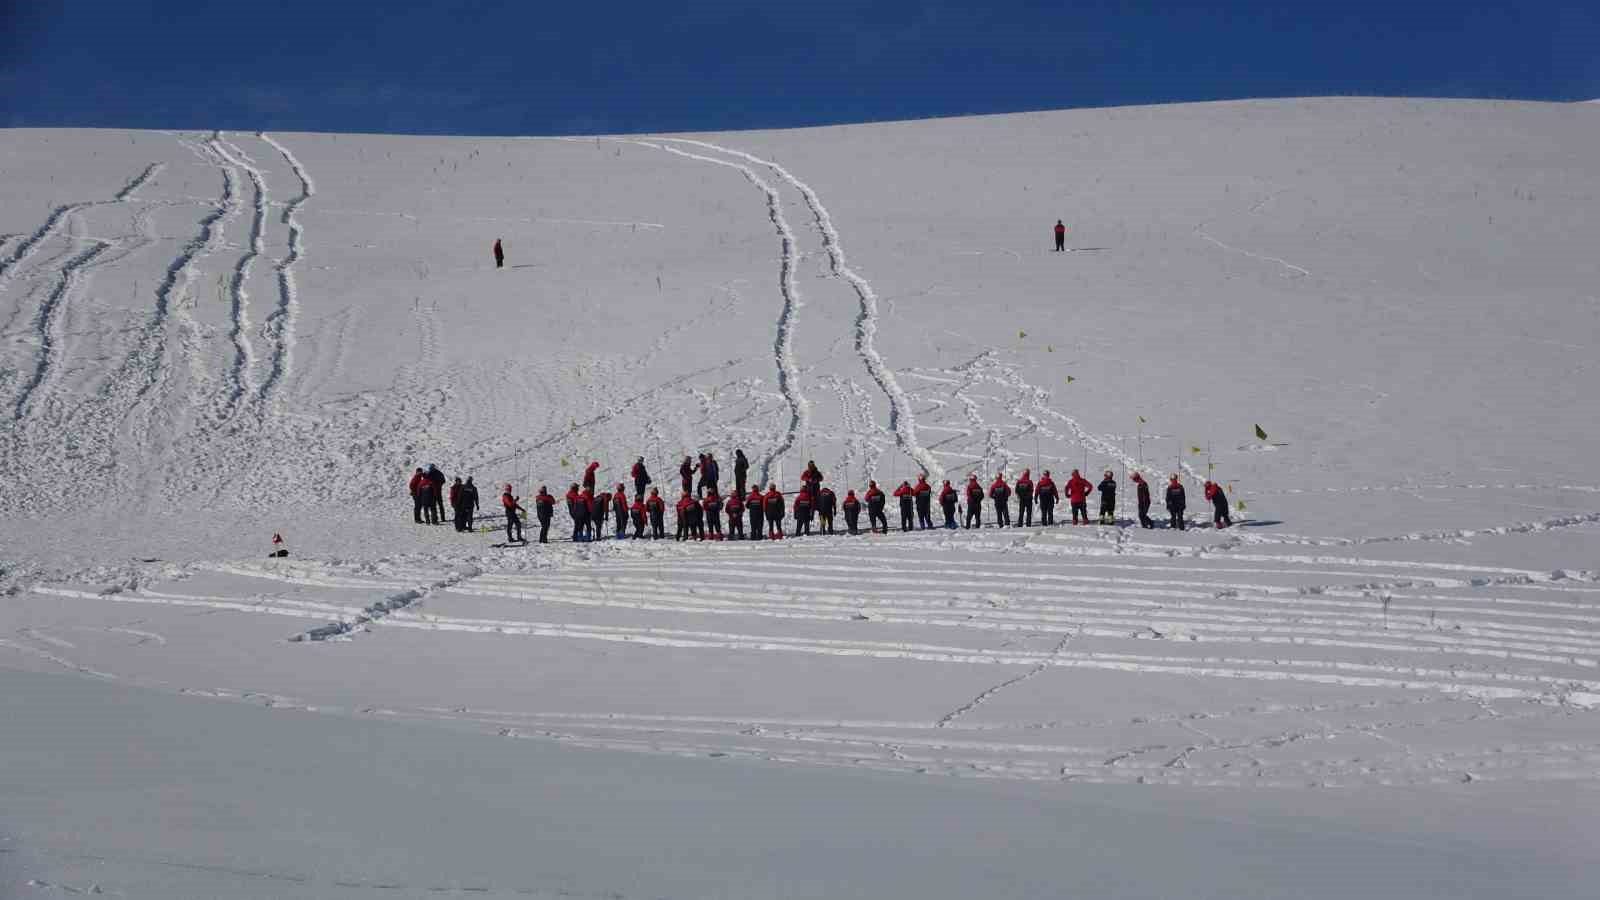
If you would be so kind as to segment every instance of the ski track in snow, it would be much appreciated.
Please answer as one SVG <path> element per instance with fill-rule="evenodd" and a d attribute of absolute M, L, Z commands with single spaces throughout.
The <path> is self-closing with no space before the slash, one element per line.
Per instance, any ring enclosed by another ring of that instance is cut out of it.
<path fill-rule="evenodd" d="M 163 163 L 152 163 L 131 180 L 109 200 L 87 201 L 63 205 L 55 208 L 45 222 L 33 233 L 24 237 L 17 245 L 8 258 L 0 261 L 0 288 L 4 288 L 18 266 L 27 261 L 45 241 L 54 236 L 69 217 L 80 211 L 100 206 L 125 203 L 132 199 L 135 193 L 157 175 L 163 167 Z"/>
<path fill-rule="evenodd" d="M 36 391 L 44 386 L 53 369 L 61 340 L 59 321 L 68 298 L 83 270 L 91 266 L 111 244 L 93 239 L 90 247 L 74 256 L 60 269 L 56 285 L 41 304 L 34 320 L 34 329 L 39 345 L 36 366 L 23 384 L 15 402 L 14 419 L 20 423 L 26 416 Z"/>
<path fill-rule="evenodd" d="M 800 386 L 800 374 L 793 347 L 793 335 L 798 311 L 803 302 L 795 282 L 795 270 L 797 262 L 797 240 L 783 213 L 779 193 L 750 166 L 726 160 L 689 152 L 666 144 L 631 139 L 629 143 L 674 154 L 685 158 L 731 168 L 743 173 L 766 197 L 769 217 L 780 236 L 781 246 L 779 288 L 783 303 L 776 331 L 774 350 L 780 392 L 789 406 L 790 416 L 787 427 L 770 450 L 762 456 L 758 468 L 758 482 L 766 483 L 773 479 L 772 469 L 796 444 L 809 424 L 809 403 Z"/>
<path fill-rule="evenodd" d="M 294 269 L 304 254 L 304 231 L 294 214 L 315 195 L 315 185 L 306 169 L 287 147 L 264 131 L 257 136 L 276 150 L 290 167 L 302 185 L 300 194 L 283 206 L 281 221 L 289 230 L 287 254 L 276 263 L 280 294 L 279 306 L 266 318 L 265 330 L 272 339 L 273 351 L 268 375 L 261 385 L 260 396 L 262 400 L 275 402 L 281 385 L 288 380 L 292 372 L 294 347 L 300 307 Z"/>
<path fill-rule="evenodd" d="M 239 257 L 230 283 L 231 319 L 230 336 L 235 348 L 235 359 L 227 374 L 230 385 L 228 401 L 229 413 L 254 387 L 255 352 L 250 339 L 249 294 L 246 286 L 254 261 L 264 253 L 264 228 L 269 200 L 265 174 L 251 162 L 240 148 L 224 141 L 220 133 L 209 142 L 214 152 L 230 164 L 244 170 L 250 180 L 254 199 L 248 251 Z"/>
<path fill-rule="evenodd" d="M 675 139 L 680 142 L 731 155 L 767 167 L 801 193 L 821 234 L 832 272 L 850 283 L 859 299 L 860 311 L 856 321 L 856 349 L 866 368 L 889 401 L 889 429 L 895 436 L 898 447 L 934 478 L 942 477 L 944 470 L 935 457 L 920 444 L 917 435 L 917 422 L 908 397 L 875 346 L 878 317 L 878 297 L 868 281 L 848 265 L 840 236 L 827 210 L 814 190 L 778 163 L 741 151 L 701 141 Z"/>

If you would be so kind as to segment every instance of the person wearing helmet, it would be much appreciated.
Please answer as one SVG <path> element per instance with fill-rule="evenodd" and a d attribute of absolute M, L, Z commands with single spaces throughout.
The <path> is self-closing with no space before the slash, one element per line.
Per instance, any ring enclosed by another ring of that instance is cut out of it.
<path fill-rule="evenodd" d="M 1115 516 L 1117 484 L 1112 471 L 1108 469 L 1098 487 L 1100 495 L 1100 505 L 1099 516 L 1101 524 L 1115 524 Z"/>
<path fill-rule="evenodd" d="M 997 517 L 997 527 L 1003 528 L 1009 526 L 1009 502 L 1011 494 L 1011 489 L 1004 479 L 1003 473 L 997 473 L 995 480 L 990 484 L 989 495 L 993 503 Z"/>
<path fill-rule="evenodd" d="M 1035 491 L 1035 485 L 1031 478 L 1031 470 L 1025 468 L 1014 484 L 1013 488 L 1018 506 L 1016 521 L 1016 527 L 1030 526 L 1033 524 L 1033 510 Z"/>
<path fill-rule="evenodd" d="M 1220 484 L 1207 481 L 1205 488 L 1205 496 L 1212 503 L 1214 527 L 1218 529 L 1231 526 L 1231 517 L 1228 505 L 1228 500 Z"/>
<path fill-rule="evenodd" d="M 914 530 L 914 512 L 915 490 L 908 481 L 902 481 L 901 485 L 896 488 L 893 493 L 898 499 L 899 503 L 902 532 L 908 532 Z"/>
<path fill-rule="evenodd" d="M 647 486 L 652 482 L 646 467 L 644 457 L 640 456 L 633 465 L 630 473 L 634 483 L 636 501 L 642 501 Z"/>
<path fill-rule="evenodd" d="M 939 502 L 945 518 L 944 529 L 954 529 L 958 527 L 956 520 L 956 512 L 958 501 L 958 492 L 951 484 L 949 480 L 944 480 L 939 495 Z"/>
<path fill-rule="evenodd" d="M 1169 514 L 1169 527 L 1186 530 L 1184 515 L 1186 507 L 1186 495 L 1178 474 L 1171 474 L 1165 497 L 1165 504 Z"/>
<path fill-rule="evenodd" d="M 507 543 L 525 543 L 523 536 L 522 525 L 519 513 L 525 514 L 525 510 L 519 505 L 518 500 L 512 493 L 512 484 L 504 484 L 501 500 L 506 516 Z"/>
<path fill-rule="evenodd" d="M 832 489 L 824 486 L 819 489 L 816 504 L 816 511 L 820 532 L 827 535 L 835 535 L 834 523 L 837 504 L 836 495 Z"/>
<path fill-rule="evenodd" d="M 858 526 L 861 503 L 853 489 L 847 489 L 847 493 L 842 503 L 842 508 L 848 533 L 853 536 L 860 534 Z"/>
<path fill-rule="evenodd" d="M 553 514 L 555 498 L 549 494 L 545 485 L 541 485 L 535 499 L 535 513 L 540 524 L 539 543 L 548 543 L 548 533 Z"/>
<path fill-rule="evenodd" d="M 1140 473 L 1136 471 L 1131 477 L 1136 486 L 1137 494 L 1138 514 L 1141 527 L 1147 529 L 1154 528 L 1154 524 L 1149 515 L 1149 509 L 1151 505 L 1151 498 L 1149 486 Z"/>
<path fill-rule="evenodd" d="M 1044 470 L 1036 484 L 1034 491 L 1040 510 L 1040 526 L 1050 526 L 1054 525 L 1053 510 L 1059 499 L 1059 492 L 1052 478 L 1049 470 Z"/>
<path fill-rule="evenodd" d="M 965 498 L 966 502 L 964 528 L 982 528 L 981 514 L 984 492 L 975 474 L 969 474 L 969 479 L 965 487 Z"/>
<path fill-rule="evenodd" d="M 659 496 L 659 488 L 651 487 L 649 498 L 644 502 L 649 517 L 651 530 L 651 539 L 664 539 L 664 522 L 665 500 Z"/>

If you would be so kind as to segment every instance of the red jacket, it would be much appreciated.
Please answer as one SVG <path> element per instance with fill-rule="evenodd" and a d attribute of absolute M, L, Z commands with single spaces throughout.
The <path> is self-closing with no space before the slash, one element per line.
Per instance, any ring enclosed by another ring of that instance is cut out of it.
<path fill-rule="evenodd" d="M 990 486 L 989 493 L 990 497 L 997 500 L 1009 498 L 1011 489 L 1002 476 L 997 476 Z"/>
<path fill-rule="evenodd" d="M 1066 488 L 1070 502 L 1076 504 L 1085 502 L 1087 497 L 1093 491 L 1093 485 L 1080 475 L 1075 474 L 1067 481 Z"/>
<path fill-rule="evenodd" d="M 947 482 L 945 482 L 940 492 L 939 497 L 940 503 L 943 504 L 947 497 L 953 497 L 958 495 L 957 490 Z"/>
<path fill-rule="evenodd" d="M 764 509 L 764 495 L 758 487 L 753 487 L 750 492 L 745 501 L 747 506 L 753 506 L 759 509 Z"/>
<path fill-rule="evenodd" d="M 448 501 L 452 507 L 457 506 L 461 485 L 454 483 L 450 485 L 448 493 Z"/>
<path fill-rule="evenodd" d="M 901 486 L 897 487 L 893 492 L 893 496 L 899 497 L 904 496 L 914 496 L 915 492 L 913 488 L 909 484 L 903 482 Z"/>
<path fill-rule="evenodd" d="M 645 501 L 645 508 L 655 514 L 660 514 L 664 513 L 665 503 L 662 498 L 658 495 L 649 497 Z"/>
<path fill-rule="evenodd" d="M 743 502 L 740 496 L 737 492 L 731 492 L 724 504 L 724 510 L 730 515 L 740 515 L 743 511 Z"/>
<path fill-rule="evenodd" d="M 1063 224 L 1058 223 L 1054 228 L 1054 233 L 1059 236 L 1064 235 L 1067 229 Z"/>
<path fill-rule="evenodd" d="M 1052 479 L 1047 475 L 1043 475 L 1038 481 L 1035 486 L 1035 494 L 1041 499 L 1047 495 L 1053 499 L 1057 496 L 1057 488 Z"/>
<path fill-rule="evenodd" d="M 501 497 L 502 506 L 506 509 L 508 513 L 514 510 L 522 510 L 516 499 L 509 491 L 503 493 Z"/>
<path fill-rule="evenodd" d="M 642 518 L 646 513 L 646 508 L 645 503 L 641 500 L 635 500 L 630 507 L 633 518 L 637 520 Z"/>
<path fill-rule="evenodd" d="M 965 492 L 968 498 L 969 502 L 981 502 L 984 495 L 983 489 L 974 475 L 969 479 L 965 487 Z"/>
<path fill-rule="evenodd" d="M 692 497 L 687 494 L 682 494 L 675 505 L 675 509 L 680 514 L 685 511 L 688 507 L 696 505 L 696 501 Z"/>
<path fill-rule="evenodd" d="M 624 486 L 619 484 L 612 496 L 613 508 L 615 514 L 624 514 L 628 508 Z"/>
<path fill-rule="evenodd" d="M 421 485 L 426 483 L 426 474 L 419 469 L 412 477 L 409 482 L 409 491 L 415 497 Z"/>

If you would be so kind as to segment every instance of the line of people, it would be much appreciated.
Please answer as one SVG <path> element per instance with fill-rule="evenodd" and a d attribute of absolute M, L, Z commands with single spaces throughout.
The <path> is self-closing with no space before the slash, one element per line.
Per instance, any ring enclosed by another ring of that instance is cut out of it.
<path fill-rule="evenodd" d="M 725 496 L 719 491 L 717 462 L 711 454 L 702 454 L 698 462 L 686 456 L 680 467 L 681 493 L 673 504 L 676 540 L 778 540 L 789 536 L 784 523 L 793 518 L 793 536 L 837 534 L 836 516 L 843 514 L 845 534 L 861 534 L 861 511 L 867 514 L 866 531 L 888 533 L 888 494 L 872 480 L 860 497 L 852 488 L 841 499 L 827 486 L 814 460 L 809 462 L 791 502 L 775 483 L 745 490 L 749 464 L 742 451 L 736 451 L 734 489 Z M 1046 469 L 1036 482 L 1028 468 L 1011 484 L 999 473 L 986 489 L 973 473 L 960 491 L 947 479 L 936 491 L 924 475 L 895 487 L 901 531 L 983 527 L 984 500 L 990 503 L 996 527 L 1033 527 L 1036 505 L 1040 527 L 1055 525 L 1055 509 L 1063 493 Z M 598 461 L 589 463 L 580 482 L 571 483 L 564 496 L 574 542 L 629 538 L 664 539 L 667 506 L 640 456 L 630 471 L 635 486 L 631 502 L 624 483 L 597 490 Z M 1063 487 L 1074 524 L 1116 524 L 1118 483 L 1109 469 L 1096 486 L 1075 469 Z M 1164 492 L 1169 528 L 1186 529 L 1186 491 L 1178 475 L 1173 474 Z M 542 484 L 533 501 L 540 543 L 547 543 L 558 499 Z M 508 483 L 500 500 L 505 511 L 508 542 L 523 542 L 521 517 L 526 514 Z M 1217 529 L 1233 524 L 1222 485 L 1207 481 L 1204 488 Z M 1150 514 L 1152 499 L 1149 483 L 1137 471 L 1133 474 L 1140 527 L 1156 528 Z M 1099 493 L 1098 520 L 1090 519 L 1089 498 Z M 934 524 L 931 508 L 936 499 L 944 518 L 940 526 Z M 958 511 L 964 511 L 961 526 L 957 524 Z"/>

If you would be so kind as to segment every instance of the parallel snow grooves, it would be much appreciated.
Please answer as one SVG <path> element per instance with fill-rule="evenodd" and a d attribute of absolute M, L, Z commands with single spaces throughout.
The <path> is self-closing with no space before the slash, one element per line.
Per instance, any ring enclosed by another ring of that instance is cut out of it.
<path fill-rule="evenodd" d="M 890 406 L 890 430 L 896 437 L 897 445 L 933 478 L 943 477 L 944 470 L 933 454 L 920 444 L 917 437 L 917 423 L 910 401 L 875 346 L 878 317 L 877 295 L 868 281 L 848 265 L 840 237 L 827 210 L 814 190 L 776 162 L 759 158 L 751 154 L 703 141 L 674 139 L 680 142 L 735 156 L 769 168 L 801 193 L 817 224 L 834 274 L 847 279 L 858 296 L 860 309 L 856 322 L 855 347 L 865 366 L 887 398 Z"/>
<path fill-rule="evenodd" d="M 635 140 L 630 143 L 738 170 L 766 196 L 769 216 L 781 238 L 779 289 L 784 301 L 777 326 L 774 350 L 780 392 L 790 408 L 790 420 L 786 431 L 760 461 L 758 484 L 772 481 L 772 469 L 795 445 L 809 425 L 809 403 L 800 389 L 800 374 L 793 347 L 793 334 L 801 297 L 795 282 L 798 242 L 783 213 L 779 193 L 749 166 L 721 159 L 688 152 L 665 144 Z M 706 145 L 710 149 L 741 156 L 745 155 Z"/>
<path fill-rule="evenodd" d="M 235 347 L 235 359 L 228 376 L 230 383 L 228 403 L 230 411 L 236 408 L 239 401 L 253 389 L 254 349 L 250 340 L 249 295 L 246 285 L 254 261 L 263 253 L 264 245 L 263 235 L 268 203 L 266 181 L 263 171 L 250 163 L 239 147 L 229 144 L 233 151 L 225 150 L 220 132 L 208 142 L 214 152 L 229 163 L 243 169 L 251 181 L 254 195 L 253 212 L 248 251 L 240 256 L 230 283 L 231 315 L 230 337 Z"/>
<path fill-rule="evenodd" d="M 131 199 L 136 191 L 150 181 L 163 167 L 163 163 L 151 163 L 138 175 L 131 180 L 108 201 L 87 201 L 64 205 L 55 208 L 42 226 L 18 243 L 8 258 L 0 261 L 0 286 L 7 281 L 13 268 L 24 261 L 34 253 L 42 242 L 54 235 L 63 222 L 72 214 L 86 208 L 125 202 Z"/>
<path fill-rule="evenodd" d="M 301 183 L 301 194 L 284 206 L 281 221 L 289 228 L 288 252 L 276 265 L 281 299 L 277 308 L 266 320 L 265 329 L 272 338 L 274 346 L 270 372 L 260 388 L 260 399 L 272 400 L 292 372 L 296 327 L 300 311 L 294 268 L 304 253 L 304 230 L 294 215 L 315 193 L 315 185 L 305 168 L 290 150 L 264 131 L 257 136 L 278 151 Z"/>
<path fill-rule="evenodd" d="M 35 391 L 43 385 L 52 373 L 57 352 L 60 312 L 76 282 L 82 269 L 88 266 L 111 245 L 103 241 L 93 240 L 90 248 L 76 255 L 62 267 L 55 287 L 41 304 L 34 321 L 34 329 L 40 343 L 37 363 L 15 399 L 14 419 L 19 422 L 26 416 Z"/>
<path fill-rule="evenodd" d="M 290 642 L 323 641 L 341 637 L 408 608 L 432 592 L 453 587 L 479 574 L 477 569 L 453 573 L 446 577 L 431 583 L 392 593 L 380 600 L 362 609 L 359 614 L 290 637 Z"/>

